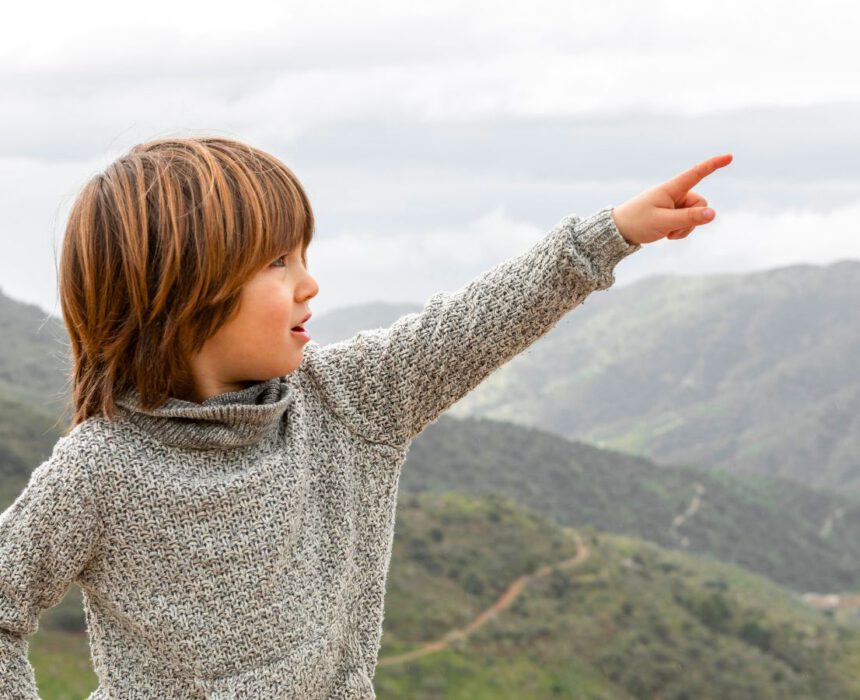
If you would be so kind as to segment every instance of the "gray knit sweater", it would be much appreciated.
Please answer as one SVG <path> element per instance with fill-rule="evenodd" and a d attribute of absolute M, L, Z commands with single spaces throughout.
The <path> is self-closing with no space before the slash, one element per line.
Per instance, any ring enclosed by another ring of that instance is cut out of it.
<path fill-rule="evenodd" d="M 57 441 L 51 456 L 34 470 L 26 488 L 0 516 L 0 699 L 38 699 L 27 637 L 37 631 L 40 612 L 60 602 L 73 582 L 81 586 L 93 664 L 100 685 L 88 700 L 374 699 L 373 680 L 380 644 L 400 471 L 413 438 L 496 369 L 538 340 L 592 292 L 611 287 L 616 263 L 641 247 L 623 239 L 606 207 L 586 219 L 569 215 L 526 251 L 486 271 L 458 291 L 433 294 L 420 312 L 405 315 L 386 328 L 361 331 L 350 339 L 324 346 L 308 341 L 301 364 L 293 373 L 197 403 L 172 398 L 156 410 L 142 411 L 133 391 L 122 398 L 120 419 L 89 418 Z"/>

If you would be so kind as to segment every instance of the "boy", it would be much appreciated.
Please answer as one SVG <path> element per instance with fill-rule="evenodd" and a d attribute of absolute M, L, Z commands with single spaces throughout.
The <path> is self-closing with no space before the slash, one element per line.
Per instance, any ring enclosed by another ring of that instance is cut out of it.
<path fill-rule="evenodd" d="M 421 312 L 404 315 L 388 328 L 362 331 L 345 341 L 319 347 L 303 328 L 318 287 L 305 265 L 314 222 L 309 200 L 294 174 L 276 158 L 244 143 L 214 138 L 162 139 L 138 145 L 88 182 L 73 205 L 64 239 L 59 281 L 63 315 L 71 339 L 73 424 L 0 520 L 0 698 L 38 698 L 26 637 L 36 632 L 40 613 L 61 601 L 72 582 L 80 584 L 98 687 L 88 700 L 199 699 L 374 699 L 372 682 L 380 643 L 400 470 L 413 439 L 457 400 L 548 331 L 592 292 L 612 286 L 614 265 L 649 241 L 684 237 L 711 218 L 692 185 L 732 160 L 730 155 L 714 157 L 614 209 L 607 207 L 584 219 L 569 215 L 527 251 L 485 272 L 458 292 L 433 294 Z"/>

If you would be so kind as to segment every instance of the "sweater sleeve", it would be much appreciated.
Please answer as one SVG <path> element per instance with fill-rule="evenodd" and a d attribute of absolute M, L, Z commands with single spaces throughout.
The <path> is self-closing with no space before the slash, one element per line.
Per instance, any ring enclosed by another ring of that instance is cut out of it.
<path fill-rule="evenodd" d="M 642 247 L 629 243 L 618 231 L 608 206 L 584 219 L 574 215 L 565 216 L 553 229 L 529 249 L 488 270 L 457 291 L 433 293 L 421 311 L 404 315 L 389 327 L 360 331 L 349 339 L 322 346 L 312 341 L 307 342 L 301 367 L 331 410 L 354 432 L 369 440 L 403 447 L 448 408 L 496 370 L 553 328 L 566 313 L 580 304 L 592 291 L 608 289 L 615 281 L 614 268 L 619 261 Z"/>
<path fill-rule="evenodd" d="M 86 467 L 62 449 L 66 438 L 61 437 L 54 449 L 52 456 L 34 469 L 27 485 L 12 504 L 0 514 L 0 698 L 11 700 L 35 700 L 39 698 L 33 669 L 28 660 L 29 636 L 37 632 L 40 612 L 59 603 L 90 557 L 102 531 Z"/>

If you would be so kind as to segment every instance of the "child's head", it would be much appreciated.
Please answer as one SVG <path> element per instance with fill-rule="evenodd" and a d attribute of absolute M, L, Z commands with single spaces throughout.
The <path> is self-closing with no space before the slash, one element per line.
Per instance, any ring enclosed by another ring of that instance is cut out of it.
<path fill-rule="evenodd" d="M 115 416 L 115 399 L 131 387 L 138 390 L 143 406 L 154 409 L 170 396 L 195 401 L 289 373 L 301 363 L 305 339 L 290 330 L 309 314 L 309 300 L 318 293 L 318 285 L 307 271 L 307 248 L 313 237 L 314 218 L 309 199 L 293 172 L 275 157 L 246 144 L 221 137 L 161 138 L 135 146 L 86 183 L 74 202 L 66 228 L 58 274 L 60 304 L 72 346 L 71 390 L 72 426 L 93 415 Z"/>

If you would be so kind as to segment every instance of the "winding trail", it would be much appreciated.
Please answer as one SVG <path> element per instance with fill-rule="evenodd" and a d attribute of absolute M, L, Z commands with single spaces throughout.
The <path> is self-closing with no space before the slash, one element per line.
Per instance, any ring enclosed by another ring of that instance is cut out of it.
<path fill-rule="evenodd" d="M 378 662 L 377 666 L 386 666 L 406 662 L 444 649 L 455 640 L 464 639 L 514 602 L 526 584 L 535 579 L 547 576 L 555 569 L 563 570 L 581 565 L 590 555 L 590 549 L 577 531 L 572 528 L 565 527 L 564 530 L 573 536 L 577 544 L 577 553 L 574 557 L 552 564 L 543 565 L 530 574 L 525 574 L 515 579 L 495 603 L 480 613 L 464 628 L 455 628 L 444 635 L 441 639 L 430 642 L 412 651 L 382 658 Z"/>
<path fill-rule="evenodd" d="M 694 486 L 696 493 L 685 512 L 675 517 L 670 527 L 670 531 L 673 536 L 680 541 L 681 545 L 686 549 L 689 545 L 689 538 L 678 533 L 678 528 L 693 516 L 698 511 L 702 501 L 702 497 L 707 489 L 699 482 L 695 482 Z"/>

